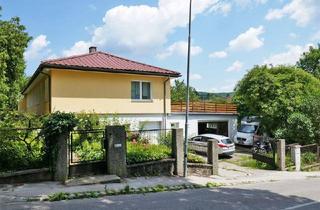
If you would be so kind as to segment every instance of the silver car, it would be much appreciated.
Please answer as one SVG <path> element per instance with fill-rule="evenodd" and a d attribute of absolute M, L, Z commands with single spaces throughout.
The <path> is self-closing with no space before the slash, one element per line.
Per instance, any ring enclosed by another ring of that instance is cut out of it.
<path fill-rule="evenodd" d="M 235 151 L 235 145 L 233 141 L 228 137 L 220 135 L 212 134 L 201 134 L 190 139 L 189 142 L 189 148 L 197 152 L 201 152 L 206 153 L 207 151 L 207 144 L 209 139 L 214 139 L 218 141 L 219 150 L 219 154 L 231 156 Z"/>

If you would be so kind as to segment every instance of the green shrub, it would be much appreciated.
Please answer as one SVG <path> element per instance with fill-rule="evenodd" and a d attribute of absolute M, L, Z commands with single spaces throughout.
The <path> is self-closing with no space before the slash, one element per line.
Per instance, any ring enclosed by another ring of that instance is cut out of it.
<path fill-rule="evenodd" d="M 169 158 L 171 155 L 171 149 L 164 145 L 143 144 L 141 143 L 127 142 L 127 162 L 128 164 L 132 164 L 144 162 L 151 161 L 159 160 Z"/>
<path fill-rule="evenodd" d="M 165 145 L 166 146 L 170 148 L 171 148 L 172 144 L 172 135 L 171 130 L 170 132 L 163 134 L 160 135 L 159 140 L 159 142 L 158 140 L 159 144 Z"/>
<path fill-rule="evenodd" d="M 36 128 L 41 127 L 41 118 L 33 114 L 27 113 L 23 113 L 15 111 L 0 111 L 0 171 L 9 171 L 26 169 L 43 167 L 45 165 L 44 161 L 43 140 L 39 134 L 39 130 L 29 129 L 23 129 L 21 130 L 16 128 Z"/>
<path fill-rule="evenodd" d="M 307 153 L 302 153 L 301 156 L 301 162 L 302 166 L 310 165 L 317 162 L 317 155 L 315 153 L 309 152 L 305 152 Z"/>
<path fill-rule="evenodd" d="M 188 155 L 188 162 L 191 163 L 206 163 L 206 160 L 202 157 L 199 155 L 189 152 Z"/>
<path fill-rule="evenodd" d="M 76 149 L 76 153 L 78 157 L 79 157 L 81 161 L 90 161 L 99 160 L 103 159 L 104 153 L 104 152 L 102 149 L 101 141 L 96 142 L 98 141 L 89 142 L 88 140 L 84 140 Z"/>

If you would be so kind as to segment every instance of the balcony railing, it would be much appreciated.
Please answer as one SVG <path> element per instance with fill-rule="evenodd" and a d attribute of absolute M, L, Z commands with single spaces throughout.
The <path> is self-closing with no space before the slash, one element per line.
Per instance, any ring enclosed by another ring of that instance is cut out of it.
<path fill-rule="evenodd" d="M 190 102 L 189 105 L 189 110 L 190 112 L 215 113 L 222 113 L 233 114 L 237 114 L 237 108 L 235 104 L 231 104 L 225 103 L 226 104 L 221 104 L 210 102 Z M 185 112 L 186 110 L 186 103 L 184 102 L 172 102 L 171 105 L 171 112 Z"/>

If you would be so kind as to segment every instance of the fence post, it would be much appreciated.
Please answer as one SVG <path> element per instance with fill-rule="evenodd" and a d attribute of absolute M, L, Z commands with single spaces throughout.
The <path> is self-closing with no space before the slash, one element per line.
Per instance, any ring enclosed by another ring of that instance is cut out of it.
<path fill-rule="evenodd" d="M 123 177 L 127 176 L 126 154 L 126 134 L 125 127 L 123 126 L 106 126 L 105 131 L 105 143 L 107 171 L 108 174 L 114 174 Z"/>
<path fill-rule="evenodd" d="M 301 169 L 301 146 L 299 145 L 294 145 L 293 148 L 293 158 L 295 165 L 295 169 L 296 171 L 300 171 Z"/>
<path fill-rule="evenodd" d="M 69 154 L 68 139 L 69 135 L 68 131 L 57 136 L 55 144 L 56 150 L 55 153 L 53 150 L 54 158 L 54 181 L 61 181 L 63 184 L 68 178 L 69 160 L 68 156 Z"/>
<path fill-rule="evenodd" d="M 183 168 L 184 160 L 184 144 L 183 133 L 183 129 L 181 128 L 179 129 L 172 129 L 172 155 L 175 160 L 174 174 L 179 176 L 183 176 L 184 172 L 184 166 Z"/>
<path fill-rule="evenodd" d="M 218 175 L 218 144 L 217 140 L 211 139 L 209 140 L 208 141 L 208 145 L 207 158 L 208 164 L 211 164 L 213 170 L 212 175 Z"/>
<path fill-rule="evenodd" d="M 279 170 L 284 171 L 286 167 L 285 162 L 285 140 L 283 139 L 279 139 L 277 143 L 277 165 L 279 169 Z"/>

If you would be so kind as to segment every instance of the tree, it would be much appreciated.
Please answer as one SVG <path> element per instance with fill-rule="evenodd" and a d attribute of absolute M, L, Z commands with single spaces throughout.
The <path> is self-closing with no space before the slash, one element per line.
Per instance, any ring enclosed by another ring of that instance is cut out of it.
<path fill-rule="evenodd" d="M 253 115 L 261 117 L 261 123 L 264 129 L 269 135 L 273 136 L 281 134 L 290 138 L 289 141 L 296 141 L 300 139 L 293 139 L 294 126 L 296 129 L 300 122 L 304 122 L 303 127 L 313 131 L 310 133 L 303 132 L 308 137 L 313 139 L 316 134 L 316 130 L 320 130 L 320 124 L 314 124 L 317 120 L 314 116 L 315 112 L 319 112 L 319 107 L 316 106 L 314 100 L 319 100 L 320 96 L 320 81 L 310 74 L 296 67 L 281 66 L 277 67 L 256 66 L 251 70 L 245 76 L 237 85 L 235 89 L 235 93 L 233 100 L 238 106 L 238 110 L 241 116 Z"/>
<path fill-rule="evenodd" d="M 320 44 L 318 44 L 318 47 L 310 47 L 308 52 L 304 52 L 303 54 L 297 63 L 297 67 L 301 68 L 306 71 L 312 74 L 316 77 L 320 79 Z"/>
<path fill-rule="evenodd" d="M 0 109 L 8 108 L 9 109 L 16 109 L 19 101 L 21 88 L 22 88 L 26 81 L 24 71 L 25 67 L 25 63 L 24 59 L 23 54 L 28 45 L 28 43 L 31 39 L 26 31 L 26 27 L 20 24 L 20 20 L 18 17 L 14 17 L 7 21 L 0 19 Z M 1 6 L 0 11 L 1 13 Z"/>
<path fill-rule="evenodd" d="M 175 80 L 175 82 L 174 86 L 171 87 L 171 100 L 175 102 L 180 101 L 186 101 L 186 97 L 187 87 L 183 80 L 182 81 L 178 80 Z M 191 87 L 189 87 L 189 91 L 190 101 L 197 101 L 199 100 L 199 96 L 195 88 Z"/>

